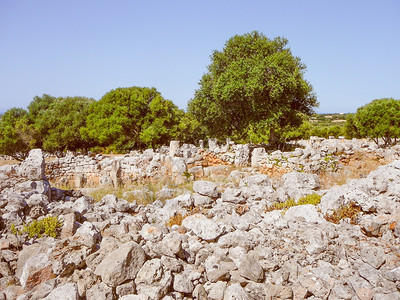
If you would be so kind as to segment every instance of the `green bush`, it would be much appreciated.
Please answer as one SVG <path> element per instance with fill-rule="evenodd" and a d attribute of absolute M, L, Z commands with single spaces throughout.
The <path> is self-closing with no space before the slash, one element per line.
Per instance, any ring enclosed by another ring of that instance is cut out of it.
<path fill-rule="evenodd" d="M 56 238 L 59 232 L 59 230 L 62 226 L 62 222 L 58 218 L 57 216 L 48 216 L 39 220 L 35 220 L 27 224 L 24 224 L 22 231 L 20 231 L 16 228 L 14 224 L 12 224 L 10 229 L 13 234 L 18 235 L 25 233 L 27 233 L 29 238 L 40 238 L 46 236 Z"/>
<path fill-rule="evenodd" d="M 282 210 L 286 211 L 287 210 L 291 207 L 295 206 L 308 204 L 317 205 L 319 204 L 321 199 L 321 195 L 315 194 L 310 194 L 312 195 L 307 195 L 303 197 L 302 197 L 296 202 L 293 198 L 289 198 L 287 201 L 279 203 L 275 203 L 270 206 L 267 207 L 266 210 L 268 212 L 275 210 Z"/>
<path fill-rule="evenodd" d="M 383 146 L 386 146 L 396 143 L 400 136 L 400 100 L 396 100 L 392 98 L 387 98 L 383 99 L 377 99 L 358 109 L 354 121 L 356 127 L 361 135 L 371 138 L 378 146 L 382 146 L 380 143 L 383 139 Z"/>

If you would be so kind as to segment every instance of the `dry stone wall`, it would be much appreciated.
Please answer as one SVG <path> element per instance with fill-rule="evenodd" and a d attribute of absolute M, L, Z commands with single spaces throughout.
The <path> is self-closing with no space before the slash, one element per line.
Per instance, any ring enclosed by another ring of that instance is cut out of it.
<path fill-rule="evenodd" d="M 136 151 L 124 156 L 118 156 L 96 155 L 91 157 L 86 155 L 73 156 L 72 154 L 49 161 L 46 165 L 46 175 L 50 181 L 60 186 L 73 186 L 77 188 L 110 185 L 114 186 L 131 184 L 148 179 L 159 180 L 167 177 L 170 181 L 183 182 L 189 176 L 196 178 L 213 175 L 227 168 L 214 166 L 217 165 L 231 165 L 258 168 L 268 174 L 269 171 L 277 168 L 286 172 L 294 171 L 311 173 L 336 172 L 341 166 L 341 162 L 358 151 L 373 153 L 379 157 L 386 158 L 389 162 L 399 158 L 400 148 L 396 146 L 389 149 L 379 149 L 372 143 L 360 140 L 328 139 L 312 138 L 310 140 L 297 142 L 304 148 L 297 148 L 293 151 L 288 152 L 276 151 L 269 153 L 263 148 L 256 148 L 251 145 L 236 145 L 228 140 L 224 145 L 219 145 L 214 138 L 209 141 L 209 150 L 187 144 L 180 146 L 178 141 L 172 141 L 169 147 L 162 147 L 156 150 L 148 149 L 141 153 Z"/>

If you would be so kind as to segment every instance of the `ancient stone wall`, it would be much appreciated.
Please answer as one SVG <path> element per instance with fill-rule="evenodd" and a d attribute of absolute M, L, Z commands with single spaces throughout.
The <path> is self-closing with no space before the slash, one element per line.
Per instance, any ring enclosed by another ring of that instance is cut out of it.
<path fill-rule="evenodd" d="M 180 146 L 178 141 L 172 141 L 170 147 L 162 147 L 156 150 L 149 149 L 142 152 L 135 151 L 127 155 L 112 156 L 99 154 L 91 157 L 86 155 L 75 156 L 71 154 L 65 157 L 49 160 L 46 165 L 46 175 L 50 181 L 60 186 L 73 186 L 77 188 L 105 185 L 125 185 L 143 181 L 147 179 L 160 180 L 166 177 L 173 181 L 182 182 L 188 175 L 197 178 L 211 175 L 215 171 L 219 171 L 214 165 L 232 165 L 244 167 L 251 167 L 263 170 L 268 174 L 269 170 L 279 169 L 285 172 L 294 171 L 313 173 L 334 172 L 340 167 L 340 162 L 358 151 L 373 152 L 383 157 L 387 157 L 389 162 L 397 158 L 400 150 L 397 146 L 390 149 L 378 149 L 374 144 L 361 140 L 325 139 L 312 137 L 309 141 L 298 141 L 300 146 L 293 151 L 288 152 L 276 151 L 269 153 L 263 148 L 256 148 L 251 145 L 236 145 L 228 140 L 224 145 L 218 145 L 215 139 L 210 140 L 211 149 L 205 149 L 187 144 Z"/>

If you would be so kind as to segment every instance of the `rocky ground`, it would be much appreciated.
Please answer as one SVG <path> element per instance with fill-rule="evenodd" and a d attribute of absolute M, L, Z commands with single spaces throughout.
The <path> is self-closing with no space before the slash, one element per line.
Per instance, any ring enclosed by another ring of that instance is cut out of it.
<path fill-rule="evenodd" d="M 0 299 L 256 299 L 400 299 L 400 159 L 380 167 L 364 178 L 322 191 L 318 175 L 304 172 L 290 172 L 275 180 L 250 168 L 243 168 L 232 171 L 223 181 L 194 180 L 192 191 L 183 192 L 179 195 L 169 188 L 163 188 L 158 195 L 163 199 L 145 206 L 109 194 L 97 202 L 79 191 L 63 190 L 52 187 L 45 176 L 45 164 L 42 151 L 36 148 L 20 165 L 5 165 L 0 168 Z M 29 237 L 22 226 L 47 216 L 58 216 L 62 224 L 56 237 L 38 236 Z M 284 211 L 267 209 L 290 198 L 297 200 L 314 193 L 322 196 L 320 203 L 294 206 Z M 346 214 L 338 215 L 339 209 L 351 205 L 360 212 L 351 220 Z M 338 216 L 338 225 L 325 219 L 334 213 Z"/>

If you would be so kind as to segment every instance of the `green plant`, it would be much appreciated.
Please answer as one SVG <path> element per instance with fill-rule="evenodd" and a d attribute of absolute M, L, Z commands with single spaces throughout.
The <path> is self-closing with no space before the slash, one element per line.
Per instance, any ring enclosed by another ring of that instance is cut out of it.
<path fill-rule="evenodd" d="M 337 224 L 339 224 L 341 220 L 346 219 L 350 219 L 350 223 L 353 224 L 357 224 L 357 218 L 358 214 L 362 211 L 360 206 L 358 205 L 353 201 L 345 205 L 341 206 L 330 214 L 327 214 L 323 217 L 328 221 Z"/>
<path fill-rule="evenodd" d="M 295 206 L 297 205 L 295 200 L 292 198 L 290 198 L 284 202 L 276 203 L 273 204 L 267 207 L 266 210 L 268 212 L 275 210 L 283 210 L 285 211 L 291 207 Z"/>
<path fill-rule="evenodd" d="M 11 224 L 10 230 L 12 233 L 12 234 L 16 235 L 20 235 L 21 233 L 21 231 L 14 225 L 16 224 Z"/>
<path fill-rule="evenodd" d="M 209 135 L 218 138 L 233 137 L 238 140 L 253 139 L 258 142 L 268 139 L 271 144 L 279 142 L 282 137 L 284 131 L 301 124 L 304 115 L 310 115 L 318 104 L 317 100 L 310 83 L 303 78 L 306 67 L 298 57 L 293 56 L 287 45 L 288 41 L 283 38 L 268 39 L 263 33 L 253 32 L 241 35 L 235 35 L 226 42 L 222 51 L 214 51 L 211 56 L 211 63 L 199 83 L 200 87 L 195 92 L 194 98 L 188 103 L 188 111 L 206 128 Z"/>
<path fill-rule="evenodd" d="M 284 212 L 291 207 L 295 206 L 309 204 L 316 205 L 320 204 L 321 196 L 317 194 L 310 194 L 312 195 L 307 195 L 303 197 L 302 197 L 296 202 L 293 198 L 289 198 L 287 201 L 279 203 L 275 203 L 269 206 L 267 206 L 266 211 L 269 212 L 275 210 L 284 210 Z"/>
<path fill-rule="evenodd" d="M 353 121 L 361 136 L 371 137 L 378 146 L 386 146 L 395 144 L 400 136 L 400 100 L 396 100 L 392 98 L 386 98 L 374 100 L 366 105 L 357 109 L 357 112 Z M 383 145 L 379 143 L 383 140 Z"/>
<path fill-rule="evenodd" d="M 23 228 L 21 232 L 14 227 L 10 229 L 15 232 L 12 233 L 16 234 L 27 233 L 29 238 L 39 238 L 45 236 L 53 237 L 57 237 L 59 229 L 62 227 L 62 223 L 57 216 L 48 216 L 38 220 L 34 220 L 28 224 L 24 224 Z"/>
<path fill-rule="evenodd" d="M 186 170 L 183 174 L 184 178 L 185 176 L 187 180 L 189 180 L 191 176 L 191 173 L 187 171 Z"/>
<path fill-rule="evenodd" d="M 327 166 L 329 166 L 330 170 L 330 171 L 335 172 L 338 170 L 337 164 L 338 164 L 336 160 L 335 161 L 335 157 L 330 154 L 324 157 L 324 161 L 325 161 Z M 325 169 L 326 171 L 326 168 Z"/>
<path fill-rule="evenodd" d="M 321 195 L 317 194 L 311 194 L 300 198 L 297 203 L 297 205 L 303 205 L 307 204 L 318 205 L 320 203 L 321 199 Z"/>
<path fill-rule="evenodd" d="M 176 225 L 181 226 L 182 222 L 187 215 L 182 215 L 181 213 L 177 213 L 177 214 L 171 217 L 170 218 L 168 222 L 166 222 L 166 226 L 171 227 L 174 225 Z"/>

